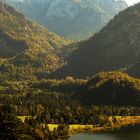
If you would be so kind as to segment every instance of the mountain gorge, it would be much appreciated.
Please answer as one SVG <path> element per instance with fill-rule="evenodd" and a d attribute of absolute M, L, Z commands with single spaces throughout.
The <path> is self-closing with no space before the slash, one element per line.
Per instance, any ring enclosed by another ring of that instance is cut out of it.
<path fill-rule="evenodd" d="M 22 12 L 27 16 L 34 20 L 35 20 L 40 23 L 47 26 L 50 30 L 59 35 L 74 39 L 75 40 L 79 40 L 87 38 L 91 36 L 98 31 L 104 26 L 108 23 L 108 21 L 114 17 L 117 13 L 126 8 L 127 8 L 127 5 L 125 1 L 121 0 L 115 1 L 117 0 L 105 0 L 107 1 L 101 0 L 50 0 L 29 0 L 31 1 L 26 0 L 18 1 L 12 0 L 8 0 L 10 4 L 16 8 L 18 10 Z"/>
<path fill-rule="evenodd" d="M 107 26 L 103 28 L 100 32 L 94 35 L 94 36 L 87 40 L 77 43 L 78 49 L 73 52 L 67 59 L 67 65 L 66 65 L 56 72 L 54 75 L 60 77 L 72 76 L 80 78 L 84 78 L 92 75 L 101 71 L 105 71 L 120 70 L 127 72 L 133 76 L 139 76 L 139 70 L 140 48 L 140 42 L 139 38 L 140 34 L 140 4 L 131 7 L 119 13 L 114 19 L 109 22 Z"/>

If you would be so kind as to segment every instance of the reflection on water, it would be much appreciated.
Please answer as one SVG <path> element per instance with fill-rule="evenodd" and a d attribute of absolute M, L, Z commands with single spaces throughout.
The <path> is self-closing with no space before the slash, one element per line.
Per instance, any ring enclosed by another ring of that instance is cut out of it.
<path fill-rule="evenodd" d="M 117 140 L 113 135 L 105 134 L 94 134 L 80 133 L 81 134 L 76 134 L 71 137 L 65 140 Z"/>
<path fill-rule="evenodd" d="M 91 134 L 85 133 L 81 133 L 73 135 L 69 138 L 65 139 L 66 140 L 140 140 L 140 125 L 136 125 L 138 126 L 132 126 L 124 128 L 120 129 L 122 130 L 117 130 L 113 132 L 101 133 Z"/>

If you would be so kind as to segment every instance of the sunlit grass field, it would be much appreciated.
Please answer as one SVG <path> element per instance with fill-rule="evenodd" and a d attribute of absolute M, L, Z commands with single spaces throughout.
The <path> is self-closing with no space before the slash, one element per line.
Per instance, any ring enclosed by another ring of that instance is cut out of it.
<path fill-rule="evenodd" d="M 89 130 L 94 131 L 98 131 L 106 129 L 103 127 L 93 127 L 93 125 L 84 125 L 76 124 L 72 124 L 70 125 L 69 126 L 69 131 L 72 132 L 83 131 L 87 130 L 87 131 Z M 124 116 L 126 117 L 119 116 L 115 116 L 117 120 L 120 120 L 121 122 L 120 126 L 123 125 L 131 124 L 136 123 L 140 123 L 140 116 Z M 48 124 L 48 126 L 51 132 L 52 131 L 55 129 L 57 129 L 59 124 Z M 32 116 L 20 116 L 16 117 L 18 118 L 24 123 L 26 118 L 30 118 Z M 110 119 L 111 121 L 113 117 L 110 117 Z"/>
<path fill-rule="evenodd" d="M 19 119 L 24 123 L 26 118 L 30 118 L 32 116 L 17 116 L 18 120 Z"/>

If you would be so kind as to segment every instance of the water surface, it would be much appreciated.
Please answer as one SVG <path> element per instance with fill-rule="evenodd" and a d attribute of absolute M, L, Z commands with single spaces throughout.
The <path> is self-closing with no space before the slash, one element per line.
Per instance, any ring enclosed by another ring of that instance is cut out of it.
<path fill-rule="evenodd" d="M 92 133 L 94 134 L 86 133 L 81 133 L 72 135 L 70 138 L 64 139 L 67 140 L 140 140 L 140 125 L 138 126 L 136 126 L 124 128 L 123 129 L 112 132 L 100 133 Z"/>

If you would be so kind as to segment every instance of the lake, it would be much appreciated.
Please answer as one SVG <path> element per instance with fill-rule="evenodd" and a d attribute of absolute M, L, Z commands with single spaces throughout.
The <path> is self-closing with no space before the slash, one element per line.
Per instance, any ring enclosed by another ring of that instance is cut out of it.
<path fill-rule="evenodd" d="M 132 126 L 134 127 L 130 126 L 125 128 L 123 128 L 119 130 L 114 131 L 114 132 L 98 133 L 88 134 L 90 133 L 81 133 L 72 135 L 70 138 L 64 139 L 67 140 L 140 140 L 140 124 L 138 127 L 138 125 L 136 126 Z"/>

